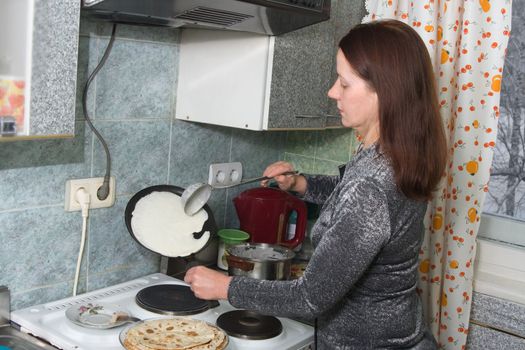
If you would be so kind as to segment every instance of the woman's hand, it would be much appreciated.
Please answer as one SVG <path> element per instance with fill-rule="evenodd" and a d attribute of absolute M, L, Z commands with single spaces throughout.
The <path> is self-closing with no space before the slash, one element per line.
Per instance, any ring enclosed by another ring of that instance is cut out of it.
<path fill-rule="evenodd" d="M 293 191 L 297 192 L 302 195 L 306 192 L 306 179 L 301 175 L 281 175 L 286 172 L 294 171 L 292 164 L 282 161 L 278 161 L 278 162 L 271 164 L 267 167 L 263 173 L 263 176 L 269 177 L 274 179 L 277 183 L 280 189 L 287 191 Z M 261 186 L 267 187 L 270 180 L 265 180 L 261 182 Z"/>
<path fill-rule="evenodd" d="M 186 273 L 184 281 L 189 284 L 192 291 L 194 292 L 195 296 L 201 299 L 210 300 L 227 299 L 228 295 L 228 288 L 232 277 L 223 274 L 217 271 L 201 266 L 197 266 L 189 269 Z"/>

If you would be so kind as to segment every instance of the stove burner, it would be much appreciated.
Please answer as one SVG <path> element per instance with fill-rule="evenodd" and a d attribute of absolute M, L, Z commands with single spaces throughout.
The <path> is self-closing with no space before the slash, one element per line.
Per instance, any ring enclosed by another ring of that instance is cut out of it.
<path fill-rule="evenodd" d="M 282 332 L 282 324 L 276 317 L 263 315 L 256 312 L 245 310 L 236 310 L 223 313 L 218 318 L 216 322 L 217 326 L 224 330 L 227 334 L 231 336 L 245 339 L 258 340 L 266 339 L 274 337 L 278 335 Z"/>
<path fill-rule="evenodd" d="M 209 302 L 195 297 L 190 288 L 186 286 L 169 284 L 162 285 L 156 285 L 142 289 L 137 294 L 135 299 L 137 304 L 144 309 L 161 314 L 181 316 L 184 315 L 193 315 L 208 310 L 211 306 Z"/>

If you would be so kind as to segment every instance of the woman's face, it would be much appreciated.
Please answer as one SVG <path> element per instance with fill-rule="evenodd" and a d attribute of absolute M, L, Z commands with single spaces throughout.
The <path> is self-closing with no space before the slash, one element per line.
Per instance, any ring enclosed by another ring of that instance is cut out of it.
<path fill-rule="evenodd" d="M 343 126 L 355 129 L 363 139 L 365 145 L 370 145 L 378 139 L 379 135 L 379 123 L 378 100 L 376 92 L 371 89 L 365 81 L 357 75 L 345 57 L 341 50 L 338 50 L 337 57 L 337 70 L 338 78 L 328 92 L 328 96 L 336 101 L 339 112 L 341 115 Z"/>

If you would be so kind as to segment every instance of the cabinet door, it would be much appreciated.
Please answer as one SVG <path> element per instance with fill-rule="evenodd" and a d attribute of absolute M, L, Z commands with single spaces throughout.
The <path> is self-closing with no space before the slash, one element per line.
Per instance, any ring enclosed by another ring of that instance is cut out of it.
<path fill-rule="evenodd" d="M 25 35 L 27 44 L 23 59 L 25 63 L 23 80 L 25 88 L 24 93 L 17 101 L 24 100 L 24 127 L 20 127 L 15 133 L 0 135 L 0 141 L 48 137 L 72 137 L 74 133 L 75 111 L 76 81 L 80 11 L 80 0 L 15 0 L 21 6 L 20 2 L 26 4 L 27 10 L 25 17 L 28 21 L 26 25 L 27 31 Z M 1 0 L 0 5 L 0 13 L 15 17 L 20 15 L 21 10 L 14 7 L 5 8 L 10 1 Z M 5 38 L 9 43 L 23 39 L 20 32 L 11 37 Z"/>
<path fill-rule="evenodd" d="M 30 61 L 33 5 L 32 0 L 1 0 L 0 5 L 0 126 L 0 136 L 5 137 L 27 134 L 28 125 L 27 110 L 25 99 L 29 94 L 26 88 L 30 74 Z"/>
<path fill-rule="evenodd" d="M 327 92 L 331 83 L 331 76 L 333 60 L 334 42 L 334 24 L 333 17 L 336 10 L 332 7 L 330 20 L 279 36 L 275 37 L 275 41 L 268 120 L 268 129 L 295 129 L 324 128 L 326 121 L 326 115 L 328 103 Z"/>
<path fill-rule="evenodd" d="M 266 105 L 267 75 L 271 48 L 274 38 L 264 35 L 250 33 L 189 28 L 181 30 L 180 37 L 181 43 L 180 47 L 176 110 L 175 115 L 177 119 L 254 130 L 262 130 Z"/>
<path fill-rule="evenodd" d="M 31 81 L 31 99 L 29 136 L 74 136 L 74 130 L 77 68 L 80 10 L 80 2 L 76 0 L 35 0 L 35 13 L 33 39 L 32 68 Z"/>
<path fill-rule="evenodd" d="M 340 39 L 347 34 L 350 29 L 361 22 L 366 13 L 365 3 L 364 0 L 358 1 L 350 1 L 340 0 L 336 4 L 332 3 L 332 20 L 334 21 L 335 29 L 334 38 L 335 36 L 335 44 L 333 50 L 334 63 L 332 67 L 330 78 L 332 83 L 336 80 L 337 76 L 335 61 L 335 56 L 337 52 Z M 328 109 L 326 122 L 326 126 L 331 128 L 342 127 L 339 113 L 336 104 L 332 99 L 328 103 Z"/>

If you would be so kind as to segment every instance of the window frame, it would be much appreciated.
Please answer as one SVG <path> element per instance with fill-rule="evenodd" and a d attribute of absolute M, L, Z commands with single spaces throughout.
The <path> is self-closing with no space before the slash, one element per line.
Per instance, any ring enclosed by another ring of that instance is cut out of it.
<path fill-rule="evenodd" d="M 524 157 L 523 150 L 523 134 L 515 137 L 521 141 L 517 153 L 512 153 L 506 145 L 512 148 L 512 144 L 514 128 L 519 125 L 519 133 L 523 132 L 525 121 L 522 110 L 520 110 L 520 104 L 516 104 L 516 94 L 523 89 L 519 76 L 525 72 L 523 68 L 523 54 L 522 45 L 524 41 L 525 27 L 524 2 L 514 2 L 512 6 L 511 25 L 512 29 L 508 44 L 503 71 L 503 78 L 500 95 L 500 114 L 498 122 L 498 133 L 491 168 L 491 173 L 498 173 L 504 177 L 503 184 L 509 177 L 524 176 L 523 170 L 521 166 L 519 175 L 514 172 L 516 164 L 523 164 Z M 487 207 L 487 203 L 494 202 L 491 198 L 491 182 L 500 183 L 491 176 L 489 183 L 489 191 L 486 195 L 478 236 L 497 241 L 505 242 L 525 248 L 525 219 L 518 219 L 519 208 L 514 214 L 515 218 L 491 212 L 493 208 Z M 494 162 L 498 160 L 505 160 L 506 166 L 499 169 Z M 514 166 L 507 164 L 511 156 L 515 162 Z M 515 124 L 514 113 L 517 118 L 519 124 Z M 515 202 L 517 206 L 519 201 Z M 521 189 L 519 193 L 523 193 Z"/>
<path fill-rule="evenodd" d="M 482 237 L 491 240 L 504 242 L 514 246 L 518 246 L 525 249 L 525 221 L 509 217 L 496 214 L 483 212 L 481 218 L 478 234 L 478 237 Z M 521 235 L 517 232 L 523 233 Z"/>
<path fill-rule="evenodd" d="M 477 292 L 508 300 L 525 305 L 525 265 L 525 222 L 510 218 L 491 214 L 483 213 L 478 234 L 474 274 L 473 289 Z M 517 234 L 520 230 L 523 234 Z"/>

